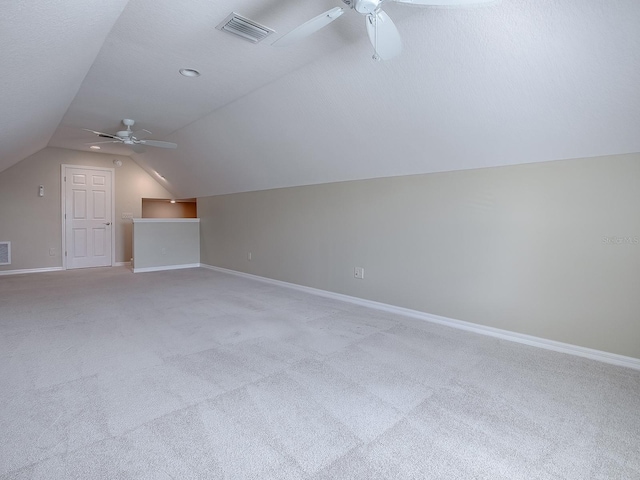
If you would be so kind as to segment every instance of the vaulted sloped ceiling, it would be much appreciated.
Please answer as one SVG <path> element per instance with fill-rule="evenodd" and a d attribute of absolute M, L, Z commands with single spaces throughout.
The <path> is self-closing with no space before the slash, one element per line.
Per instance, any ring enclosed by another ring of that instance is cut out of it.
<path fill-rule="evenodd" d="M 72 2 L 61 0 L 15 1 L 7 0 L 0 3 L 0 171 L 45 147 L 59 124 L 104 43 L 105 39 L 126 5 L 128 0 L 113 0 L 105 3 L 97 0 L 76 0 Z"/>
<path fill-rule="evenodd" d="M 20 72 L 3 73 L 0 170 L 47 145 L 84 150 L 96 138 L 81 128 L 112 132 L 122 129 L 121 118 L 135 118 L 137 127 L 153 131 L 152 138 L 179 143 L 175 151 L 147 147 L 145 153 L 133 154 L 121 145 L 108 145 L 101 151 L 129 154 L 148 171 L 160 173 L 176 196 L 189 197 L 334 181 L 431 172 L 640 151 L 640 3 L 636 0 L 502 0 L 487 5 L 459 8 L 422 8 L 388 2 L 383 6 L 396 23 L 404 41 L 404 52 L 392 61 L 374 62 L 362 17 L 351 10 L 316 35 L 285 49 L 269 45 L 293 27 L 342 2 L 281 0 L 204 1 L 130 0 L 89 12 L 92 2 L 39 0 L 11 11 L 14 23 L 22 23 L 40 39 L 24 40 L 17 29 L 3 30 L 2 55 L 19 62 Z M 214 29 L 233 10 L 277 30 L 257 46 Z M 58 28 L 61 12 L 45 23 L 50 10 L 74 10 L 73 28 Z M 184 66 L 202 71 L 200 78 L 184 78 L 177 73 Z M 18 54 L 27 45 L 31 58 Z M 6 101 L 12 115 L 4 115 Z"/>

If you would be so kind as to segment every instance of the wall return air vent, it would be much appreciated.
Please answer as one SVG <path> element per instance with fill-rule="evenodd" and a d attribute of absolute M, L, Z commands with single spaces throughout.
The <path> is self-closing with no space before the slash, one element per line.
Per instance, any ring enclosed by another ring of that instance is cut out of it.
<path fill-rule="evenodd" d="M 223 20 L 216 28 L 220 30 L 237 36 L 253 43 L 257 43 L 259 42 L 274 32 L 275 31 L 254 21 L 246 18 L 234 12 L 233 12 Z"/>
<path fill-rule="evenodd" d="M 0 242 L 0 265 L 10 265 L 11 263 L 11 246 L 10 242 Z"/>

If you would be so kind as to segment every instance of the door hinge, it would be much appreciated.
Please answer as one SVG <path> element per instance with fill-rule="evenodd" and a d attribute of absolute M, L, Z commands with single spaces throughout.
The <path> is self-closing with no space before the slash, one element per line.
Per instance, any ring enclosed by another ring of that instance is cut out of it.
<path fill-rule="evenodd" d="M 67 252 L 65 250 L 65 258 L 67 256 Z"/>

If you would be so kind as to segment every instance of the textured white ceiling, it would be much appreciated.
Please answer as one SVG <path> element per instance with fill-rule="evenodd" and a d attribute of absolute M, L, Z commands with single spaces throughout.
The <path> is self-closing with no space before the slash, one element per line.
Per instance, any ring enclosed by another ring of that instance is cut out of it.
<path fill-rule="evenodd" d="M 85 127 L 114 133 L 123 117 L 136 118 L 138 127 L 153 130 L 153 138 L 178 142 L 177 150 L 151 149 L 132 157 L 150 171 L 162 173 L 176 196 L 189 197 L 333 181 L 430 172 L 640 151 L 640 3 L 636 0 L 504 0 L 485 6 L 458 8 L 421 8 L 397 4 L 385 5 L 404 39 L 404 53 L 389 62 L 373 62 L 362 17 L 351 11 L 314 36 L 290 48 L 273 48 L 269 44 L 301 22 L 338 5 L 340 1 L 254 0 L 228 1 L 193 0 L 185 4 L 166 0 L 131 0 L 104 41 L 118 11 L 113 1 L 87 33 L 87 18 L 77 14 L 68 42 L 80 42 L 83 48 L 60 48 L 49 54 L 20 59 L 26 69 L 52 72 L 34 86 L 15 74 L 8 78 L 9 93 L 0 92 L 4 114 L 5 96 L 17 113 L 26 110 L 17 127 L 2 114 L 4 128 L 0 140 L 0 170 L 47 144 L 85 150 L 94 137 L 80 129 Z M 278 33 L 256 46 L 214 29 L 233 10 L 275 29 Z M 13 22 L 39 20 L 30 30 L 42 30 L 41 40 L 29 43 L 35 52 L 59 27 L 47 24 L 41 11 L 54 2 L 38 0 L 15 10 Z M 65 95 L 54 95 L 66 75 L 59 67 L 76 72 L 75 87 Z M 7 34 L 12 59 L 26 42 L 16 31 Z M 193 80 L 176 73 L 182 67 L 198 68 L 204 75 Z M 127 149 L 110 147 L 102 150 L 121 154 Z"/>
<path fill-rule="evenodd" d="M 127 0 L 112 0 L 106 3 L 98 0 L 50 0 L 28 1 L 2 0 L 0 6 L 0 170 L 1 171 L 45 147 L 76 94 L 86 74 L 103 44 L 106 37 L 126 4 Z"/>

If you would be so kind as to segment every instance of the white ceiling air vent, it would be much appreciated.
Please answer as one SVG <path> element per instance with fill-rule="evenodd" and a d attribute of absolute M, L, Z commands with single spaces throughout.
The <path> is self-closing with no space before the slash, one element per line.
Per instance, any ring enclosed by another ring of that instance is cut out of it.
<path fill-rule="evenodd" d="M 257 43 L 264 39 L 275 31 L 256 22 L 246 18 L 234 12 L 233 12 L 215 28 L 240 37 L 253 43 Z"/>
<path fill-rule="evenodd" d="M 11 263 L 11 246 L 10 242 L 0 242 L 0 265 L 10 265 Z"/>

